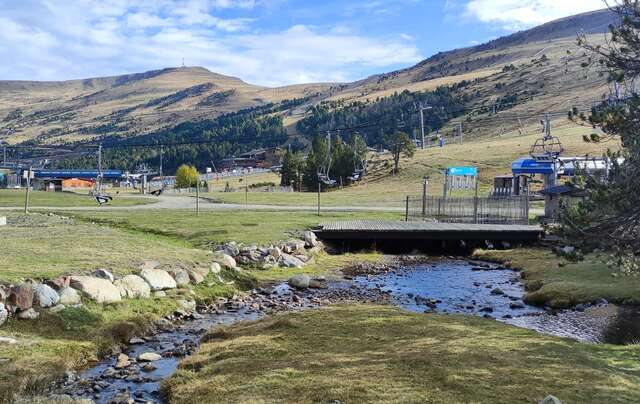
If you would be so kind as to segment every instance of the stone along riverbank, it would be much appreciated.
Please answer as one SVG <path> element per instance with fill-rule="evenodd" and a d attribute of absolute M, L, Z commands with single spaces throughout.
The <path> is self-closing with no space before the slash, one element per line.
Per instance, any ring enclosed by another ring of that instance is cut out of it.
<path fill-rule="evenodd" d="M 181 358 L 193 352 L 206 330 L 217 325 L 228 325 L 238 321 L 256 319 L 272 313 L 310 308 L 338 302 L 368 302 L 393 304 L 415 312 L 458 313 L 486 317 L 549 334 L 573 338 L 588 342 L 627 342 L 637 336 L 634 331 L 625 330 L 629 335 L 623 339 L 615 329 L 620 326 L 620 309 L 605 302 L 572 310 L 552 311 L 523 303 L 524 289 L 516 272 L 490 263 L 451 258 L 426 260 L 421 258 L 416 261 L 408 260 L 396 265 L 362 265 L 344 269 L 344 280 L 327 280 L 300 275 L 291 278 L 289 282 L 253 290 L 245 296 L 219 300 L 215 304 L 200 307 L 191 313 L 180 312 L 156 324 L 156 333 L 132 339 L 126 349 L 85 372 L 78 374 L 68 374 L 67 380 L 58 387 L 57 391 L 76 397 L 82 397 L 102 403 L 143 402 L 162 402 L 161 382 L 174 373 Z"/>

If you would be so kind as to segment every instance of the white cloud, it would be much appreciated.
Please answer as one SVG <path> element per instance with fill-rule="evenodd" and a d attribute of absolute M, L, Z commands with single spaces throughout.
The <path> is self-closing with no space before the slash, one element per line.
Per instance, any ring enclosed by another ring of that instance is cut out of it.
<path fill-rule="evenodd" d="M 584 12 L 605 8 L 604 0 L 469 0 L 465 7 L 467 14 L 485 23 L 496 24 L 505 29 L 512 31 L 524 29 L 556 19 Z"/>
<path fill-rule="evenodd" d="M 188 65 L 199 65 L 220 73 L 239 77 L 249 82 L 264 85 L 277 85 L 315 81 L 343 81 L 361 78 L 368 69 L 393 67 L 418 62 L 422 58 L 411 38 L 371 38 L 337 25 L 332 27 L 317 27 L 306 25 L 294 25 L 287 29 L 260 30 L 253 14 L 249 13 L 251 18 L 238 18 L 261 3 L 253 0 L 87 0 L 72 2 L 64 0 L 8 0 L 0 19 L 0 79 L 57 80 L 129 73 L 179 65 L 183 57 Z M 234 8 L 231 19 L 222 12 Z"/>

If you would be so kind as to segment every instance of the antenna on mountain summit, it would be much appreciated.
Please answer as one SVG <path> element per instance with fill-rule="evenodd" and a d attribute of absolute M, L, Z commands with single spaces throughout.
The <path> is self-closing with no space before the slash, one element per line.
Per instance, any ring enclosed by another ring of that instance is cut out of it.
<path fill-rule="evenodd" d="M 184 56 L 182 59 L 182 66 L 180 66 L 184 68 L 185 67 Z"/>

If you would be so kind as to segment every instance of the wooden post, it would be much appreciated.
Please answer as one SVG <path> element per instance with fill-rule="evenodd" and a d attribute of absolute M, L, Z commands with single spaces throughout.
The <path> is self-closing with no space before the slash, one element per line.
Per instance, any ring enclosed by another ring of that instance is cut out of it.
<path fill-rule="evenodd" d="M 407 194 L 406 198 L 405 207 L 405 221 L 408 222 L 409 212 L 409 197 Z"/>
<path fill-rule="evenodd" d="M 245 207 L 249 206 L 248 205 L 248 185 L 245 185 Z"/>
<path fill-rule="evenodd" d="M 320 216 L 320 201 L 321 187 L 321 183 L 319 179 L 318 183 L 318 187 L 317 202 L 317 215 Z"/>

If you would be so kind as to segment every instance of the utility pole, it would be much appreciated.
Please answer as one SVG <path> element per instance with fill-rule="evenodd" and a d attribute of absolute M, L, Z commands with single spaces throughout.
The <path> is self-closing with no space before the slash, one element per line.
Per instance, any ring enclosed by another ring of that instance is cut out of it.
<path fill-rule="evenodd" d="M 427 195 L 428 189 L 429 177 L 424 175 L 423 179 L 423 183 L 422 202 L 422 217 L 424 218 L 426 217 L 426 213 Z"/>
<path fill-rule="evenodd" d="M 426 106 L 420 106 L 421 129 L 421 134 L 422 138 L 421 149 L 425 150 L 425 137 L 424 118 L 424 110 L 428 110 L 433 108 L 432 107 L 428 105 Z"/>
<path fill-rule="evenodd" d="M 161 144 L 160 149 L 160 155 L 159 172 L 161 179 L 161 187 L 163 190 L 164 186 L 163 169 L 163 147 Z"/>
<path fill-rule="evenodd" d="M 197 180 L 196 187 L 196 216 L 199 216 L 199 192 L 200 182 L 199 175 Z"/>
<path fill-rule="evenodd" d="M 462 123 L 459 123 L 458 128 L 458 132 L 460 143 L 461 145 L 463 142 L 463 130 Z"/>
<path fill-rule="evenodd" d="M 24 213 L 26 214 L 28 213 L 29 201 L 29 195 L 31 183 L 30 182 L 32 174 L 32 168 L 30 165 L 29 168 L 27 172 L 26 173 L 26 191 L 25 198 Z"/>

